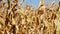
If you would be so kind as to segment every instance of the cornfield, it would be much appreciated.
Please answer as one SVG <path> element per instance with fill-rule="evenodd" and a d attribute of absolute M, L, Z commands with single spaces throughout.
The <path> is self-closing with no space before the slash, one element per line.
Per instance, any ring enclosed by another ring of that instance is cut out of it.
<path fill-rule="evenodd" d="M 54 4 L 54 0 L 52 0 L 52 4 L 49 6 L 49 8 L 45 6 L 47 6 L 46 4 L 44 4 L 44 2 L 43 2 L 44 0 L 40 0 L 41 1 L 39 5 L 39 8 L 37 10 L 34 10 L 33 6 L 29 6 L 28 5 L 24 9 L 22 7 L 18 6 L 18 0 L 15 0 L 11 3 L 11 0 L 7 0 L 7 2 L 4 2 L 4 0 L 0 0 L 0 1 L 2 4 L 0 4 L 0 34 L 60 34 L 60 1 L 59 1 L 59 4 L 57 4 L 56 5 Z M 20 5 L 22 5 L 24 3 L 24 0 L 22 0 Z M 6 5 L 6 6 L 5 5 Z M 5 6 L 5 7 L 4 6 Z M 53 8 L 54 7 L 54 8 Z"/>

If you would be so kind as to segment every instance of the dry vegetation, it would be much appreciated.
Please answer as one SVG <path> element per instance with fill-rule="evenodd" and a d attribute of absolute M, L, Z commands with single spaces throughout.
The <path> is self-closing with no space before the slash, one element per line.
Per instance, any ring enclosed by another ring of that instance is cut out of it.
<path fill-rule="evenodd" d="M 45 5 L 44 4 L 40 4 L 41 8 L 40 6 L 37 10 L 34 10 L 34 8 L 30 6 L 26 6 L 26 8 L 24 9 L 18 7 L 18 0 L 13 1 L 13 3 L 10 3 L 10 0 L 6 0 L 9 2 L 4 2 L 4 0 L 0 0 L 1 3 L 2 1 L 2 4 L 0 4 L 0 34 L 60 34 L 60 3 L 58 4 L 56 9 L 53 9 L 52 6 L 53 5 L 55 4 L 53 2 L 52 5 L 51 4 L 50 8 L 45 8 Z M 7 4 L 5 9 L 4 7 L 5 3 L 6 4 Z M 24 1 L 25 0 L 23 0 L 22 4 Z"/>

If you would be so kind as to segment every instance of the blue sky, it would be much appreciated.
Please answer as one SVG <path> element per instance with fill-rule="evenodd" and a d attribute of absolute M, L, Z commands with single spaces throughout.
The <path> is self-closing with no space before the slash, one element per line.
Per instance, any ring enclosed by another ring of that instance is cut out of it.
<path fill-rule="evenodd" d="M 25 0 L 25 4 L 32 5 L 35 7 L 33 8 L 37 8 L 40 0 Z"/>
<path fill-rule="evenodd" d="M 40 0 L 25 0 L 24 2 L 24 6 L 27 5 L 33 5 L 35 7 L 33 8 L 38 8 L 38 7 Z M 46 4 L 50 4 L 51 2 L 51 0 L 46 0 L 44 1 Z M 60 0 L 55 0 L 56 2 L 54 3 L 58 3 L 59 1 Z M 18 0 L 19 3 L 21 0 Z M 4 0 L 6 1 L 8 0 Z"/>
<path fill-rule="evenodd" d="M 24 3 L 29 5 L 33 5 L 35 7 L 33 8 L 38 8 L 38 7 L 40 0 L 25 0 L 25 2 Z M 44 2 L 47 4 L 49 4 L 53 1 L 50 0 L 46 0 Z M 55 3 L 58 3 L 59 1 L 60 0 L 55 0 Z"/>

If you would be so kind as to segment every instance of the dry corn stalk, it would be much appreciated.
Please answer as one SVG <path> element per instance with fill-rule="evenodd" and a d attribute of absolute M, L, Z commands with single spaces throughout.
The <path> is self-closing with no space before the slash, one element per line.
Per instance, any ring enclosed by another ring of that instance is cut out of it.
<path fill-rule="evenodd" d="M 45 8 L 44 3 L 43 1 L 45 0 L 41 0 L 41 2 L 43 2 L 42 4 L 40 5 L 41 7 L 44 6 L 42 9 L 39 7 L 40 9 L 34 10 L 33 7 L 28 6 L 25 9 L 22 9 L 22 8 L 16 8 L 18 6 L 18 0 L 14 0 L 14 2 L 12 3 L 13 5 L 10 4 L 10 1 L 8 0 L 8 7 L 11 7 L 10 9 L 6 8 L 6 12 L 2 12 L 0 13 L 0 34 L 57 34 L 56 32 L 58 32 L 56 31 L 58 26 L 56 25 L 57 24 L 57 21 L 54 20 L 57 20 L 59 18 L 60 19 L 60 17 L 58 17 L 58 16 L 56 12 L 57 12 L 57 10 L 55 11 L 53 8 L 52 9 L 51 8 L 48 8 L 48 9 Z M 60 12 L 59 10 L 58 12 Z M 43 5 L 41 6 L 41 5 Z M 13 8 L 11 9 L 11 8 Z M 44 9 L 43 8 L 44 8 Z M 42 9 L 43 9 L 43 10 Z M 53 10 L 52 10 L 53 9 Z M 44 11 L 45 10 L 45 11 Z"/>

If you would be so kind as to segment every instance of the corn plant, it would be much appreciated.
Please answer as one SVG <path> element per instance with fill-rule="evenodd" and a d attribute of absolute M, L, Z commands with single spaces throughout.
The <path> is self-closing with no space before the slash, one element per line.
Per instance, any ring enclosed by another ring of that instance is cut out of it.
<path fill-rule="evenodd" d="M 46 9 L 46 3 L 45 5 L 44 0 L 40 0 L 41 3 L 39 3 L 39 7 L 36 11 L 33 7 L 34 6 L 31 6 L 27 5 L 23 10 L 21 6 L 19 9 L 18 4 L 18 0 L 14 0 L 12 4 L 11 1 L 12 0 L 7 0 L 7 1 L 5 4 L 4 0 L 0 0 L 1 1 L 2 1 L 2 4 L 0 6 L 3 6 L 1 7 L 0 8 L 0 34 L 60 34 L 60 15 L 59 17 L 60 13 L 60 1 L 56 9 L 54 10 L 52 7 L 55 3 L 54 4 L 55 0 L 52 0 L 52 4 L 49 6 L 50 8 L 47 7 Z M 21 1 L 23 2 L 19 5 L 22 5 L 24 2 L 24 0 Z M 7 6 L 5 9 L 4 6 L 6 4 L 7 4 Z M 2 8 L 4 9 L 1 9 Z M 3 11 L 2 12 L 2 10 L 3 10 Z"/>

